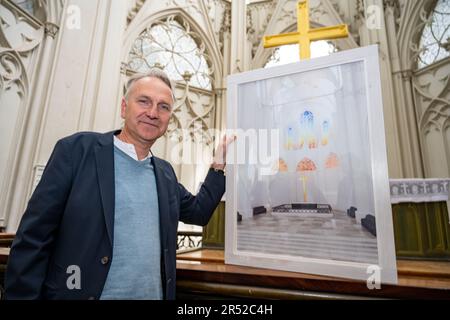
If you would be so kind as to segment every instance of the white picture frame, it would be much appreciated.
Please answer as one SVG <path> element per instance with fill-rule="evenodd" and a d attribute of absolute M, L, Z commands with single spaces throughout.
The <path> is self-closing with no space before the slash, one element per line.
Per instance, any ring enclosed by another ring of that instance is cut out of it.
<path fill-rule="evenodd" d="M 227 130 L 236 133 L 237 139 L 227 154 L 226 187 L 225 263 L 393 284 L 397 284 L 397 271 L 389 186 L 378 53 L 377 45 L 340 52 L 327 56 L 276 67 L 256 70 L 228 76 L 228 89 Z M 247 143 L 246 131 L 253 128 L 257 132 L 262 129 L 278 130 L 278 150 L 275 157 L 269 156 L 272 162 L 278 158 L 278 166 L 249 163 L 247 158 L 255 146 L 268 145 L 270 139 L 257 136 L 258 142 Z M 307 108 L 319 119 L 308 127 L 304 119 L 310 120 Z M 336 148 L 335 155 L 322 159 L 332 148 Z M 357 203 L 355 218 L 351 216 L 353 212 L 349 205 Z M 363 220 L 365 226 L 375 223 L 375 231 L 363 226 Z M 329 122 L 319 117 L 332 117 Z M 238 160 L 243 153 L 246 161 Z M 298 128 L 297 136 L 290 135 Z M 318 212 L 327 213 L 319 217 Z M 276 173 L 268 174 L 271 169 Z M 310 208 L 313 212 L 307 216 Z M 284 155 L 288 160 L 281 160 Z"/>

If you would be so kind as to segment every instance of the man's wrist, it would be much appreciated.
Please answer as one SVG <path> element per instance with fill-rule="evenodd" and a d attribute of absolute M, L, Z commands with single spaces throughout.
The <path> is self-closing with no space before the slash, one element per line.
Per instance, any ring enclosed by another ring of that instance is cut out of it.
<path fill-rule="evenodd" d="M 213 162 L 210 167 L 212 169 L 217 172 L 224 172 L 225 166 L 225 164 L 218 164 L 214 162 Z"/>

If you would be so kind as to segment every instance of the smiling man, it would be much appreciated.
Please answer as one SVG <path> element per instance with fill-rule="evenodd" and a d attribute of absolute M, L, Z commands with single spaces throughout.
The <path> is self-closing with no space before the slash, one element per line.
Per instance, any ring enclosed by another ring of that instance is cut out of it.
<path fill-rule="evenodd" d="M 124 123 L 123 129 L 103 134 L 90 132 L 78 133 L 58 141 L 44 171 L 43 175 L 30 200 L 16 235 L 8 262 L 5 285 L 7 299 L 173 299 L 175 294 L 176 250 L 178 220 L 191 224 L 206 225 L 225 191 L 225 178 L 223 172 L 227 146 L 233 139 L 224 138 L 217 148 L 214 160 L 201 188 L 195 197 L 178 182 L 172 166 L 166 161 L 152 155 L 150 150 L 155 141 L 166 132 L 171 115 L 174 98 L 171 82 L 162 70 L 153 69 L 146 74 L 133 76 L 127 83 L 126 93 L 121 102 L 121 113 Z"/>

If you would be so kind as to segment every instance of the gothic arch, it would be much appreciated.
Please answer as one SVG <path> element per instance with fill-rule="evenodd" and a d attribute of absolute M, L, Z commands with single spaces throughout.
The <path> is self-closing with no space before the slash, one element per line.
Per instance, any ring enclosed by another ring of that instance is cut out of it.
<path fill-rule="evenodd" d="M 0 202 L 4 208 L 8 207 L 9 196 L 8 192 L 17 182 L 15 178 L 18 166 L 16 159 L 20 159 L 20 155 L 22 150 L 20 140 L 30 111 L 29 104 L 29 91 L 30 85 L 27 70 L 18 51 L 11 49 L 6 49 L 0 52 L 0 104 L 2 109 L 0 113 L 3 119 L 9 119 L 2 126 L 2 138 L 6 144 L 2 143 L 3 154 L 8 156 L 0 161 Z M 0 224 L 2 224 L 2 220 L 8 221 L 9 217 L 9 212 L 6 208 L 4 212 L 0 212 Z"/>
<path fill-rule="evenodd" d="M 22 128 L 28 112 L 29 90 L 30 85 L 25 66 L 19 54 L 14 50 L 5 50 L 0 52 L 0 67 L 6 70 L 5 73 L 0 72 L 0 102 L 1 100 L 1 94 L 15 88 L 15 93 L 20 101 L 18 105 L 3 105 L 2 108 L 13 108 L 17 109 L 15 118 L 11 120 L 11 137 L 19 137 Z M 5 152 L 10 155 L 6 163 L 6 167 L 5 174 L 12 171 L 16 154 L 20 149 L 18 145 L 13 145 L 9 148 L 16 150 L 13 152 Z M 1 182 L 7 184 L 8 179 L 4 177 Z"/>
<path fill-rule="evenodd" d="M 199 34 L 206 47 L 205 51 L 212 68 L 214 71 L 214 76 L 213 87 L 219 87 L 223 76 L 222 59 L 220 52 L 212 42 L 210 38 L 199 24 L 187 13 L 183 9 L 177 8 L 169 9 L 163 10 L 147 16 L 141 20 L 134 19 L 129 26 L 125 33 L 122 57 L 122 61 L 126 61 L 128 53 L 129 53 L 133 42 L 145 28 L 153 22 L 163 19 L 170 16 L 179 16 L 189 24 L 192 30 Z"/>
<path fill-rule="evenodd" d="M 418 47 L 423 30 L 425 26 L 424 19 L 424 15 L 427 16 L 434 8 L 438 1 L 439 0 L 425 0 L 423 1 L 406 1 L 404 11 L 400 25 L 397 40 L 398 38 L 400 59 L 402 66 L 402 70 L 412 70 L 416 69 L 417 63 L 417 53 L 414 52 L 413 47 L 416 46 Z"/>
<path fill-rule="evenodd" d="M 203 30 L 193 18 L 182 9 L 167 9 L 148 16 L 132 25 L 130 25 L 125 37 L 124 51 L 122 53 L 122 62 L 126 61 L 132 45 L 136 38 L 150 25 L 154 22 L 163 20 L 166 18 L 173 16 L 187 22 L 193 32 L 199 35 L 205 47 L 204 56 L 209 66 L 212 70 L 212 76 L 211 83 L 212 87 L 210 91 L 212 94 L 212 99 L 215 99 L 215 88 L 219 87 L 220 88 L 222 80 L 222 65 L 219 58 L 210 56 L 209 54 L 214 51 L 211 43 Z M 174 112 L 171 123 L 168 129 L 168 134 L 169 132 L 182 128 L 181 121 L 176 114 L 182 104 L 185 103 L 188 108 L 193 110 L 192 105 L 187 97 L 187 92 L 185 92 L 176 103 L 174 107 Z M 199 121 L 202 125 L 203 130 L 209 129 L 203 118 L 214 112 L 215 101 L 214 100 L 207 110 L 198 114 L 194 112 L 194 117 L 186 127 L 193 127 L 195 121 Z M 121 89 L 126 81 L 126 74 L 122 74 L 120 87 Z M 133 20 L 132 23 L 136 21 L 137 20 Z"/>
<path fill-rule="evenodd" d="M 448 75 L 450 71 L 450 58 L 446 58 L 419 69 L 418 59 L 420 52 L 420 42 L 430 14 L 436 7 L 438 0 L 426 0 L 418 2 L 407 2 L 399 29 L 398 38 L 401 69 L 403 74 L 410 78 L 410 83 L 413 105 L 417 123 L 425 176 L 429 177 L 448 176 L 450 173 L 448 165 L 450 161 L 450 140 L 447 132 L 448 128 L 448 119 L 450 115 L 450 79 Z"/>
<path fill-rule="evenodd" d="M 418 86 L 415 86 L 415 88 L 418 93 L 424 100 L 432 101 L 427 105 L 426 109 L 421 116 L 419 120 L 420 128 L 425 133 L 429 128 L 434 127 L 439 130 L 443 132 L 445 131 L 445 127 L 449 122 L 448 118 L 445 118 L 445 109 L 449 109 L 449 101 L 445 99 L 444 95 L 446 90 L 447 92 L 450 88 L 450 77 L 447 77 L 446 82 L 441 91 L 435 96 L 430 96 L 427 92 L 421 91 L 419 92 Z M 442 123 L 439 123 L 439 119 L 442 115 Z"/>

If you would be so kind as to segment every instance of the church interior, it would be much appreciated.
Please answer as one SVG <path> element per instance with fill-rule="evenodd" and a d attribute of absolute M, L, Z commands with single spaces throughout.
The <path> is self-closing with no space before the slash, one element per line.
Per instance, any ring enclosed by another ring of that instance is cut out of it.
<path fill-rule="evenodd" d="M 378 50 L 390 199 L 390 207 L 398 283 L 381 285 L 381 289 L 369 290 L 366 282 L 323 275 L 231 264 L 226 262 L 226 219 L 234 219 L 237 231 L 236 250 L 274 254 L 299 255 L 314 259 L 338 259 L 359 263 L 375 263 L 382 258 L 377 250 L 377 232 L 368 210 L 356 209 L 341 193 L 328 190 L 319 181 L 333 181 L 333 169 L 344 162 L 343 155 L 328 148 L 333 141 L 334 124 L 321 114 L 313 113 L 321 129 L 312 146 L 320 152 L 316 160 L 289 157 L 309 142 L 305 139 L 299 145 L 290 118 L 306 123 L 314 117 L 309 108 L 283 119 L 282 156 L 278 163 L 279 170 L 296 172 L 296 179 L 283 178 L 266 183 L 259 199 L 245 196 L 248 187 L 244 178 L 236 186 L 243 199 L 237 212 L 227 212 L 226 193 L 207 226 L 201 227 L 180 223 L 178 229 L 177 258 L 177 299 L 364 299 L 435 299 L 450 299 L 450 0 L 308 0 L 309 10 L 300 20 L 299 0 L 0 0 L 0 204 L 0 295 L 11 245 L 27 204 L 42 175 L 55 144 L 59 139 L 81 131 L 107 132 L 122 127 L 120 105 L 128 78 L 156 67 L 164 70 L 174 83 L 175 104 L 167 131 L 152 147 L 153 154 L 170 162 L 180 183 L 193 194 L 197 192 L 209 168 L 210 160 L 221 136 L 226 131 L 230 103 L 227 88 L 227 78 L 232 75 L 325 57 L 350 50 L 376 45 Z M 336 35 L 306 44 L 269 44 L 271 35 L 295 34 L 305 22 L 312 29 L 346 25 L 346 36 Z M 366 194 L 372 192 L 354 171 L 343 189 Z M 307 185 L 315 181 L 321 190 L 308 189 L 308 196 L 316 201 L 314 208 L 294 204 L 306 201 Z M 354 135 L 355 146 L 366 148 L 364 137 Z M 267 199 L 283 199 L 271 202 L 270 213 L 264 205 Z M 291 215 L 294 209 L 313 217 Z M 349 125 L 339 119 L 341 128 Z M 311 77 L 304 80 L 310 84 L 315 80 Z M 319 171 L 319 162 L 327 171 Z"/>

